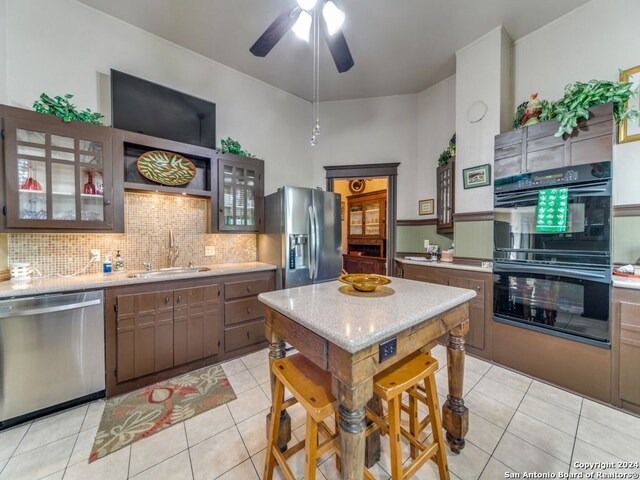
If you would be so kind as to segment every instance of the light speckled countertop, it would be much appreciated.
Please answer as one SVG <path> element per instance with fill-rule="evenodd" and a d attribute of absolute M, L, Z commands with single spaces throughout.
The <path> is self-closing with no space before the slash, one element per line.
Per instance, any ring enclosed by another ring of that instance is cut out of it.
<path fill-rule="evenodd" d="M 640 290 L 640 279 L 636 278 L 612 275 L 612 283 L 614 287 Z"/>
<path fill-rule="evenodd" d="M 423 266 L 444 268 L 461 270 L 474 271 L 488 273 L 492 273 L 492 268 L 479 266 L 459 264 L 446 262 L 419 261 L 415 261 L 406 259 L 401 257 L 395 257 L 395 260 L 407 264 Z M 419 254 L 414 256 L 420 256 Z"/>
<path fill-rule="evenodd" d="M 60 277 L 33 278 L 25 282 L 5 281 L 0 283 L 0 298 L 5 298 L 71 291 L 108 288 L 117 286 L 196 278 L 274 270 L 275 266 L 259 262 L 250 262 L 248 263 L 239 263 L 207 265 L 210 271 L 169 275 L 145 278 L 128 278 L 127 275 L 134 272 L 82 275 L 64 278 Z"/>
<path fill-rule="evenodd" d="M 392 278 L 392 283 L 386 286 L 395 292 L 388 296 L 367 298 L 347 295 L 338 290 L 345 285 L 337 281 L 259 294 L 258 298 L 265 304 L 349 352 L 354 353 L 369 345 L 384 339 L 476 297 L 476 291 L 397 278 Z"/>

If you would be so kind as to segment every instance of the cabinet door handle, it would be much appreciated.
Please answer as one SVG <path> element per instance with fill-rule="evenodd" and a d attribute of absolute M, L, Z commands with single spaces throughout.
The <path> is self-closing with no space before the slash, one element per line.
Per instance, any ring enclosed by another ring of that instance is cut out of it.
<path fill-rule="evenodd" d="M 166 304 L 168 304 L 170 300 L 170 299 L 169 297 L 165 297 L 164 302 Z"/>
<path fill-rule="evenodd" d="M 111 204 L 111 200 L 105 199 L 104 201 L 104 205 L 109 206 Z"/>
<path fill-rule="evenodd" d="M 476 286 L 476 290 L 479 291 L 480 291 L 481 287 L 480 286 Z"/>
<path fill-rule="evenodd" d="M 177 303 L 180 303 L 182 297 L 179 295 L 177 298 Z"/>
<path fill-rule="evenodd" d="M 250 332 L 247 332 L 246 335 L 247 335 L 247 339 L 250 339 Z"/>
<path fill-rule="evenodd" d="M 251 312 L 251 308 L 249 307 L 247 307 L 247 313 L 250 314 Z"/>
<path fill-rule="evenodd" d="M 246 288 L 247 292 L 250 292 L 251 290 L 251 286 L 247 286 Z"/>

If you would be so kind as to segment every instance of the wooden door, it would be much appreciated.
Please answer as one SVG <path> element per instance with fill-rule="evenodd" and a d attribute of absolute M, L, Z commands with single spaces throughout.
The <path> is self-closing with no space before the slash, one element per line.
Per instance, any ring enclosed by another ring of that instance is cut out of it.
<path fill-rule="evenodd" d="M 120 295 L 116 297 L 117 313 L 117 380 L 120 382 L 150 374 L 171 367 L 173 363 L 173 314 L 172 291 L 161 291 L 161 292 L 126 295 Z"/>
<path fill-rule="evenodd" d="M 174 365 L 179 365 L 201 359 L 218 353 L 218 309 L 219 285 L 206 286 L 176 290 L 173 292 L 174 298 Z"/>
<path fill-rule="evenodd" d="M 452 233 L 454 225 L 453 218 L 454 209 L 455 163 L 453 157 L 446 165 L 437 168 L 437 229 L 438 233 Z"/>

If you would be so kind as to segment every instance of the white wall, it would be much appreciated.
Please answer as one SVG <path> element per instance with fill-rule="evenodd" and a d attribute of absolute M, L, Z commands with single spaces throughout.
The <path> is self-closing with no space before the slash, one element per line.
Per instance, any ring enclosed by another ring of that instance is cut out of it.
<path fill-rule="evenodd" d="M 486 164 L 493 165 L 494 149 L 494 136 L 500 133 L 504 123 L 505 109 L 502 100 L 504 96 L 510 97 L 510 76 L 503 72 L 509 70 L 511 57 L 509 47 L 511 42 L 502 27 L 498 27 L 456 53 L 456 104 L 455 109 L 457 143 L 456 150 L 455 213 L 486 211 L 493 210 L 493 186 L 480 187 L 464 190 L 462 173 L 464 169 Z M 479 121 L 472 123 L 468 120 L 468 110 L 478 108 L 478 102 L 483 102 L 487 107 L 485 116 Z"/>
<path fill-rule="evenodd" d="M 266 161 L 266 194 L 285 184 L 311 186 L 312 151 L 308 143 L 309 103 L 243 74 L 72 0 L 0 0 L 0 22 L 2 22 L 2 3 L 7 2 L 7 80 L 5 101 L 12 105 L 29 108 L 42 91 L 52 94 L 73 93 L 77 105 L 107 112 L 108 104 L 104 98 L 104 77 L 112 67 L 217 103 L 217 138 L 234 137 L 247 149 Z M 2 48 L 3 27 L 0 32 L 0 52 Z M 0 65 L 4 64 L 0 53 Z"/>
<path fill-rule="evenodd" d="M 417 183 L 416 188 L 417 197 L 415 202 L 416 210 L 408 219 L 420 218 L 424 219 L 435 218 L 436 214 L 429 216 L 418 216 L 417 211 L 417 201 L 424 199 L 436 199 L 436 170 L 440 154 L 448 147 L 448 143 L 455 130 L 455 107 L 456 77 L 452 76 L 418 94 L 418 123 L 417 127 L 418 155 L 417 167 L 414 178 Z"/>
<path fill-rule="evenodd" d="M 515 104 L 525 101 L 532 92 L 538 92 L 541 99 L 556 100 L 562 96 L 565 85 L 576 81 L 603 80 L 619 80 L 619 71 L 640 65 L 640 31 L 638 27 L 640 16 L 640 0 L 593 0 L 584 6 L 539 29 L 515 43 Z M 614 147 L 614 191 L 613 200 L 616 205 L 640 203 L 640 190 L 637 183 L 640 160 L 640 142 L 632 142 Z"/>
<path fill-rule="evenodd" d="M 381 163 L 400 162 L 398 178 L 398 219 L 429 218 L 418 216 L 418 200 L 436 197 L 436 171 L 438 155 L 447 147 L 449 140 L 455 129 L 455 75 L 418 94 L 321 103 L 321 119 L 322 133 L 314 150 L 314 185 L 325 186 L 325 165 Z"/>
<path fill-rule="evenodd" d="M 417 210 L 415 174 L 417 161 L 417 121 L 418 103 L 416 95 L 397 96 L 328 102 L 321 103 L 320 117 L 322 132 L 313 153 L 314 161 L 314 185 L 325 187 L 325 165 L 384 163 L 400 162 L 398 177 L 398 218 L 402 219 L 414 217 Z M 304 125 L 310 130 L 310 123 L 308 118 Z"/>
<path fill-rule="evenodd" d="M 7 0 L 0 0 L 0 103 L 7 104 L 7 98 L 6 83 L 7 79 L 6 72 L 6 23 L 7 25 L 6 16 L 6 6 Z"/>

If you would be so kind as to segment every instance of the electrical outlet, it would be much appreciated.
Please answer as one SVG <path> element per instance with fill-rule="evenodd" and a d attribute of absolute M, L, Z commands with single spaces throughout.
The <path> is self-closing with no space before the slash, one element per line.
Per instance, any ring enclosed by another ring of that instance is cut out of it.
<path fill-rule="evenodd" d="M 429 245 L 430 243 L 428 239 L 425 239 L 424 242 L 424 248 L 427 249 L 429 248 Z"/>
<path fill-rule="evenodd" d="M 91 249 L 90 251 L 91 257 L 91 261 L 99 261 L 100 259 L 100 250 L 98 249 Z"/>
<path fill-rule="evenodd" d="M 397 354 L 397 336 L 379 344 L 379 363 L 381 363 L 385 360 Z"/>
<path fill-rule="evenodd" d="M 215 256 L 216 254 L 215 250 L 215 246 L 205 246 L 205 256 Z"/>

